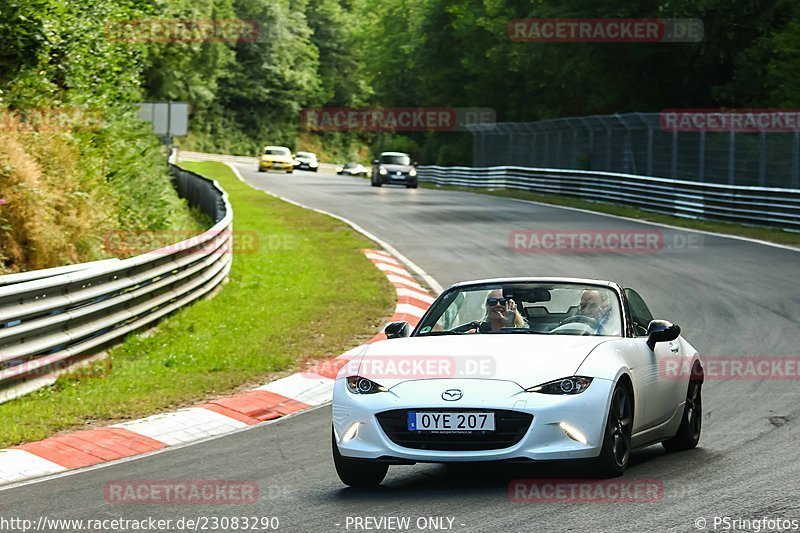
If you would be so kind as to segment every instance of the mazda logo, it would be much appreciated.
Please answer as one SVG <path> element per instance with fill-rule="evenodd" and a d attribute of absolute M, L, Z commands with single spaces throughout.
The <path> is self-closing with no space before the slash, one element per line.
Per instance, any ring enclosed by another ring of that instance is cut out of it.
<path fill-rule="evenodd" d="M 448 389 L 442 393 L 442 399 L 446 401 L 456 401 L 462 398 L 463 392 L 459 389 Z"/>

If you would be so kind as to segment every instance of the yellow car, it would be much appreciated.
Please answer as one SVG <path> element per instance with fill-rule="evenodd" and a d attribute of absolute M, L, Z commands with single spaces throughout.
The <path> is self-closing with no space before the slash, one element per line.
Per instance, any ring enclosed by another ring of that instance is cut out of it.
<path fill-rule="evenodd" d="M 278 146 L 265 146 L 264 150 L 260 158 L 258 171 L 263 172 L 267 170 L 282 170 L 292 174 L 294 167 L 294 159 L 289 148 Z"/>

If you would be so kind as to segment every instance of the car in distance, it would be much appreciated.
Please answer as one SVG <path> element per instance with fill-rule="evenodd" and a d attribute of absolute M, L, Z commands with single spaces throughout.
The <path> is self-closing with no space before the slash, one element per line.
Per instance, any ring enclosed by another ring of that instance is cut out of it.
<path fill-rule="evenodd" d="M 368 172 L 366 168 L 361 163 L 350 162 L 336 168 L 337 175 L 345 175 L 345 174 L 353 176 L 367 176 Z"/>
<path fill-rule="evenodd" d="M 294 168 L 294 161 L 290 149 L 286 147 L 267 145 L 264 149 L 260 157 L 258 171 L 263 172 L 269 170 L 281 170 L 287 173 L 292 173 Z"/>
<path fill-rule="evenodd" d="M 393 322 L 384 329 L 388 339 L 367 345 L 343 367 L 334 383 L 332 410 L 332 453 L 337 474 L 347 486 L 377 486 L 384 478 L 390 465 L 441 462 L 577 460 L 589 462 L 601 477 L 620 476 L 626 468 L 632 451 L 659 442 L 670 452 L 695 448 L 701 432 L 703 368 L 699 353 L 681 336 L 679 326 L 664 320 L 655 320 L 639 293 L 614 282 L 571 278 L 502 278 L 458 283 L 445 291 L 433 302 L 413 331 L 406 322 Z"/>
<path fill-rule="evenodd" d="M 316 154 L 310 152 L 298 151 L 295 156 L 294 163 L 294 169 L 307 170 L 317 173 L 319 165 Z"/>
<path fill-rule="evenodd" d="M 417 188 L 418 184 L 417 179 L 416 163 L 412 163 L 409 155 L 401 152 L 382 152 L 377 160 L 373 160 L 371 184 L 374 187 L 379 187 L 384 184 L 400 184 L 404 185 L 408 188 Z"/>

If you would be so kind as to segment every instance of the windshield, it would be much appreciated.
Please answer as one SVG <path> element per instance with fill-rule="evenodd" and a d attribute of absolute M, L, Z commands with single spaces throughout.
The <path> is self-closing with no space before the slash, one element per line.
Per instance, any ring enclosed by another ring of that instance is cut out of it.
<path fill-rule="evenodd" d="M 304 159 L 315 160 L 316 158 L 315 154 L 306 152 L 298 152 L 295 156 L 299 159 Z"/>
<path fill-rule="evenodd" d="M 406 165 L 410 165 L 410 160 L 409 156 L 405 155 L 381 155 L 380 160 L 381 163 L 385 164 Z"/>
<path fill-rule="evenodd" d="M 621 336 L 622 324 L 619 301 L 615 292 L 607 287 L 590 285 L 540 283 L 527 282 L 469 286 L 446 292 L 434 303 L 429 314 L 419 326 L 418 336 L 481 333 L 536 333 L 543 334 L 613 336 Z"/>
<path fill-rule="evenodd" d="M 264 152 L 265 155 L 289 155 L 289 150 L 287 149 L 275 148 L 267 148 Z"/>
<path fill-rule="evenodd" d="M 354 163 L 348 163 L 344 165 L 344 168 L 348 169 L 352 168 L 356 168 L 357 165 Z"/>

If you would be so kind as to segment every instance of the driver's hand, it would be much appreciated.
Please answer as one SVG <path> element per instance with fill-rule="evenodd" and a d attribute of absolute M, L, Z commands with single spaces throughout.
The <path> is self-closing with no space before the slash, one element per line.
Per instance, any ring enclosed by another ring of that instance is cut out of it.
<path fill-rule="evenodd" d="M 507 309 L 504 315 L 504 321 L 507 323 L 505 324 L 513 326 L 517 310 L 516 302 L 512 299 L 508 299 Z"/>

